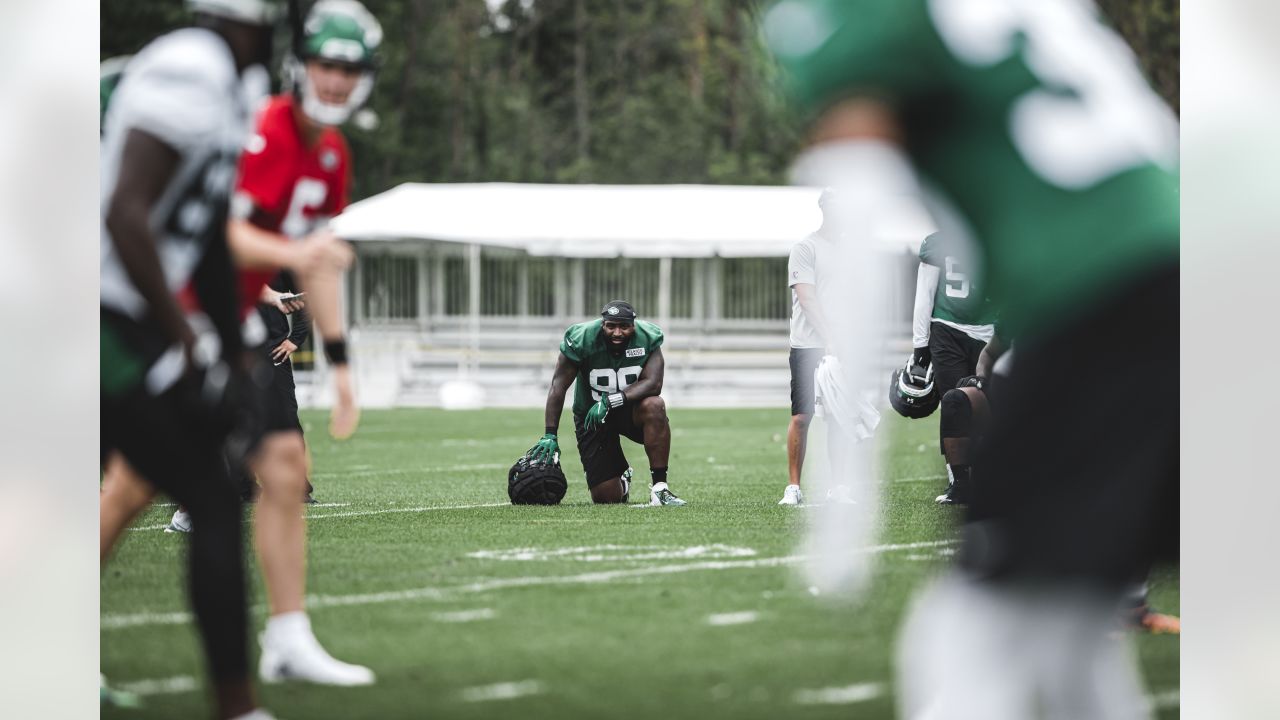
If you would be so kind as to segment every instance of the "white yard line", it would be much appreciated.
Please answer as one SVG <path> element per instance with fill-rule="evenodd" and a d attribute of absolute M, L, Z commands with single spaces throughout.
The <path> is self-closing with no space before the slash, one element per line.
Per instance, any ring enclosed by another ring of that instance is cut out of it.
<path fill-rule="evenodd" d="M 308 519 L 316 519 L 332 517 L 352 517 L 394 513 L 412 513 L 439 510 L 467 509 L 502 506 L 510 503 L 481 504 L 445 506 L 429 506 L 409 508 L 392 508 L 376 510 L 318 514 L 308 515 Z M 407 474 L 421 472 L 436 472 L 481 469 L 499 469 L 507 466 L 496 464 L 479 464 L 475 465 L 461 465 L 413 470 L 393 470 L 364 473 L 369 475 L 384 474 Z M 898 478 L 892 482 L 920 482 L 947 479 L 945 475 Z M 166 524 L 130 527 L 129 531 L 157 531 L 166 528 Z M 327 474 L 312 474 L 314 478 L 333 477 L 351 477 L 352 473 L 335 472 Z M 311 507 L 336 507 L 350 505 L 335 503 L 321 503 Z M 630 507 L 649 507 L 649 503 L 632 503 Z M 172 503 L 163 504 L 157 503 L 158 507 L 170 507 Z"/>
<path fill-rule="evenodd" d="M 200 689 L 200 684 L 196 677 L 183 675 L 165 678 L 142 680 L 114 685 L 112 688 L 142 696 L 182 693 Z"/>
<path fill-rule="evenodd" d="M 727 626 L 747 624 L 755 622 L 761 617 L 758 612 L 752 611 L 744 611 L 740 612 L 722 613 L 709 615 L 705 621 L 712 626 Z"/>
<path fill-rule="evenodd" d="M 307 516 L 307 520 L 329 518 L 352 517 L 396 513 L 413 513 L 443 510 L 454 510 L 511 506 L 509 502 L 473 504 L 442 506 L 427 506 L 408 508 L 392 508 L 376 510 L 317 514 Z"/>
<path fill-rule="evenodd" d="M 478 702 L 513 699 L 542 693 L 544 688 L 538 680 L 526 680 L 517 682 L 506 682 L 466 688 L 459 692 L 459 697 L 465 702 Z"/>
<path fill-rule="evenodd" d="M 448 599 L 457 595 L 481 593 L 514 588 L 542 586 L 595 584 L 640 577 L 715 570 L 753 569 L 791 565 L 806 559 L 805 554 L 737 560 L 719 560 L 583 573 L 573 575 L 496 578 L 453 586 L 418 588 L 384 592 L 334 596 L 326 595 L 308 596 L 306 603 L 309 608 L 340 607 L 403 601 Z M 157 613 L 113 614 L 101 616 L 100 627 L 104 630 L 143 626 L 188 623 L 192 618 L 186 611 Z M 878 553 L 953 545 L 954 539 L 911 543 L 878 545 L 862 549 L 863 553 Z"/>
<path fill-rule="evenodd" d="M 729 546 L 717 543 L 716 544 L 681 547 L 654 545 L 621 545 L 611 544 L 592 546 L 557 548 L 513 548 L 475 551 L 468 553 L 468 557 L 485 560 L 506 561 L 533 561 L 570 560 L 584 562 L 667 560 L 721 559 L 735 557 L 753 557 L 758 553 L 752 548 Z"/>
<path fill-rule="evenodd" d="M 445 623 L 462 623 L 493 619 L 497 614 L 492 608 L 479 608 L 481 609 L 433 613 L 429 616 L 435 621 Z"/>
<path fill-rule="evenodd" d="M 399 513 L 415 513 L 444 510 L 457 510 L 509 506 L 510 502 L 500 502 L 498 503 L 491 503 L 439 506 L 427 506 L 403 508 L 387 508 L 375 510 L 312 514 L 306 515 L 306 519 L 311 520 L 318 519 L 352 517 Z M 129 528 L 130 531 L 148 531 L 163 530 L 168 524 L 141 526 Z M 312 507 L 322 507 L 348 505 L 350 504 L 320 504 Z"/>
<path fill-rule="evenodd" d="M 848 686 L 798 690 L 792 698 L 796 704 L 809 705 L 832 705 L 851 704 L 876 699 L 884 694 L 885 688 L 883 683 L 860 683 Z"/>
<path fill-rule="evenodd" d="M 948 475 L 942 474 L 937 474 L 935 475 L 908 477 L 894 479 L 893 482 L 905 483 L 910 482 L 921 482 L 941 480 L 946 480 Z"/>
<path fill-rule="evenodd" d="M 405 475 L 482 470 L 508 469 L 511 465 L 495 463 L 484 463 L 480 464 L 458 464 L 447 466 L 370 470 L 352 470 L 348 471 L 338 470 L 312 473 L 311 477 L 319 479 L 334 478 L 368 477 L 386 475 Z"/>

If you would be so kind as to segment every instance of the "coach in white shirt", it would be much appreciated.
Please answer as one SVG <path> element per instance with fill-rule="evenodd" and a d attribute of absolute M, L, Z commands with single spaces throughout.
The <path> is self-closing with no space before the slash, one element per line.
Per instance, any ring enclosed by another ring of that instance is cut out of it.
<path fill-rule="evenodd" d="M 808 428 L 814 409 L 814 374 L 825 353 L 828 326 L 819 306 L 816 290 L 815 242 L 821 242 L 820 235 L 829 228 L 824 215 L 824 224 L 817 232 L 796 243 L 791 249 L 788 265 L 788 279 L 792 300 L 790 328 L 791 417 L 787 437 L 789 481 L 780 505 L 799 505 L 803 503 L 800 481 L 806 446 Z M 825 190 L 818 201 L 823 210 L 831 199 L 831 190 Z"/>

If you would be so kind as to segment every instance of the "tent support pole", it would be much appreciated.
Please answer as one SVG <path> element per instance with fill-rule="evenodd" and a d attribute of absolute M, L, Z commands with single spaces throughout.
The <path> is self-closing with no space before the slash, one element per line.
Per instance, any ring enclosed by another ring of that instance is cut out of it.
<path fill-rule="evenodd" d="M 481 246 L 474 243 L 468 246 L 469 294 L 469 311 L 470 315 L 468 344 L 470 352 L 467 367 L 467 372 L 478 371 L 478 363 L 480 328 L 481 276 Z"/>
<path fill-rule="evenodd" d="M 425 244 L 421 244 L 417 249 L 417 269 L 416 273 L 417 301 L 417 324 L 420 332 L 426 332 L 429 326 L 430 308 L 430 285 L 429 281 L 430 275 L 430 254 L 429 247 Z"/>
<path fill-rule="evenodd" d="M 664 331 L 669 332 L 671 308 L 671 284 L 672 258 L 662 256 L 659 260 L 658 287 L 658 313 L 659 325 Z"/>

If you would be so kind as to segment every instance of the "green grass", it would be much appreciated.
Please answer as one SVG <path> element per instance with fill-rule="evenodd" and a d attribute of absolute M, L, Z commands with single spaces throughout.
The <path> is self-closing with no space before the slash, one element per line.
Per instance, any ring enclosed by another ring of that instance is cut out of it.
<path fill-rule="evenodd" d="M 317 636 L 336 657 L 369 665 L 379 676 L 373 688 L 341 689 L 299 685 L 261 687 L 264 703 L 283 718 L 661 717 L 665 718 L 893 717 L 892 691 L 855 705 L 795 705 L 795 690 L 890 681 L 894 636 L 911 592 L 948 561 L 932 550 L 883 553 L 870 591 L 857 607 L 832 607 L 816 601 L 784 566 L 652 574 L 628 573 L 604 583 L 483 584 L 497 579 L 566 577 L 607 570 L 634 571 L 691 561 L 630 559 L 642 550 L 623 550 L 601 563 L 572 558 L 508 561 L 470 557 L 474 551 L 537 548 L 725 545 L 752 549 L 758 559 L 793 554 L 805 511 L 776 506 L 785 481 L 785 409 L 769 410 L 673 410 L 672 488 L 691 503 L 681 510 L 592 506 L 572 446 L 562 459 L 571 487 L 562 506 L 547 508 L 500 506 L 322 518 L 337 513 L 506 502 L 505 469 L 541 434 L 541 410 L 437 411 L 366 411 L 359 435 L 340 446 L 323 435 L 324 415 L 303 413 L 313 456 L 317 499 L 348 506 L 311 508 L 308 593 L 321 599 L 310 610 Z M 953 538 L 957 513 L 931 502 L 944 485 L 934 420 L 909 422 L 886 415 L 888 478 L 884 488 L 883 543 L 903 543 Z M 184 539 L 143 529 L 127 533 L 101 579 L 102 615 L 186 611 L 181 571 Z M 203 674 L 196 634 L 190 623 L 102 630 L 101 667 L 114 684 Z M 1147 686 L 1153 692 L 1177 690 L 1178 638 L 1141 636 L 1136 640 Z M 207 693 L 200 690 L 146 696 L 141 710 L 104 709 L 103 718 L 205 717 L 210 713 Z M 464 688 L 525 680 L 540 682 L 542 692 L 512 700 L 468 702 Z M 322 599 L 425 588 L 455 591 L 391 601 L 326 606 Z M 1178 613 L 1178 572 L 1169 569 L 1152 578 L 1152 602 L 1166 612 Z M 759 612 L 754 624 L 709 626 L 708 614 Z M 440 613 L 492 610 L 492 617 L 471 622 L 444 622 Z M 642 449 L 623 441 L 638 480 L 648 476 Z M 173 508 L 153 507 L 136 525 L 143 528 L 165 523 Z M 253 603 L 265 602 L 255 564 L 251 569 Z M 1178 717 L 1176 703 L 1159 717 Z M 646 496 L 642 481 L 632 500 Z"/>

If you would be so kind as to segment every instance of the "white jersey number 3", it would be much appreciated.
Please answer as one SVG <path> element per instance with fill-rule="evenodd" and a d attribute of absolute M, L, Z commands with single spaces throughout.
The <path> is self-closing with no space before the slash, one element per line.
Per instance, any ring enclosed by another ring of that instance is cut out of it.
<path fill-rule="evenodd" d="M 1026 64 L 1045 86 L 1028 91 L 1013 103 L 1009 117 L 1009 129 L 1013 142 L 1028 165 L 1045 180 L 1063 189 L 1082 190 L 1132 167 L 1152 163 L 1172 168 L 1177 156 L 1177 122 L 1168 107 L 1150 90 L 1125 42 L 1094 18 L 1091 4 L 1077 0 L 930 0 L 930 13 L 945 43 L 958 59 L 981 68 L 1004 61 L 1022 47 Z"/>
<path fill-rule="evenodd" d="M 616 371 L 610 368 L 592 369 L 589 374 L 589 380 L 592 391 L 592 398 L 597 401 L 605 394 L 621 391 L 637 380 L 642 370 L 641 366 L 622 367 Z"/>

